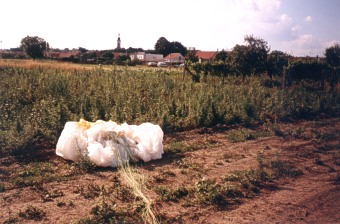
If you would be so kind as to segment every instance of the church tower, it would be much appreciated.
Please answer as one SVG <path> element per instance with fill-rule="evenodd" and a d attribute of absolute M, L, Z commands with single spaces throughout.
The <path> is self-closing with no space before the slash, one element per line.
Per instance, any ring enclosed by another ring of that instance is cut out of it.
<path fill-rule="evenodd" d="M 118 34 L 117 44 L 117 48 L 115 49 L 121 49 L 121 43 L 120 34 Z"/>

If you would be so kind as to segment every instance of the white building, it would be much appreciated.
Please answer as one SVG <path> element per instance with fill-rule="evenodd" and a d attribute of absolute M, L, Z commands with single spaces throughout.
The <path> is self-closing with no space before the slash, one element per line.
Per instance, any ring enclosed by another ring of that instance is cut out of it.
<path fill-rule="evenodd" d="M 143 62 L 159 62 L 164 60 L 162 54 L 151 54 L 143 52 L 136 52 L 129 55 L 132 61 L 133 60 L 139 60 Z"/>

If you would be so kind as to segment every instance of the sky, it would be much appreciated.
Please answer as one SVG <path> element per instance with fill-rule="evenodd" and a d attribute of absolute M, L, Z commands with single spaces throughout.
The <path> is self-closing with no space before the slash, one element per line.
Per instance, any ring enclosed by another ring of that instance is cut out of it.
<path fill-rule="evenodd" d="M 231 50 L 237 44 L 243 45 L 245 35 L 251 35 L 266 40 L 271 50 L 279 50 L 295 56 L 323 56 L 326 48 L 340 42 L 340 0 L 170 0 L 166 1 L 162 0 L 0 0 L 0 49 L 19 48 L 21 39 L 27 36 L 39 36 L 49 43 L 52 48 L 69 49 L 82 47 L 91 50 L 104 50 L 116 48 L 118 35 L 120 34 L 122 48 L 130 47 L 147 49 L 154 49 L 155 44 L 160 37 L 165 37 L 169 42 L 178 41 L 188 48 L 193 47 L 199 50 L 213 51 L 220 50 Z"/>

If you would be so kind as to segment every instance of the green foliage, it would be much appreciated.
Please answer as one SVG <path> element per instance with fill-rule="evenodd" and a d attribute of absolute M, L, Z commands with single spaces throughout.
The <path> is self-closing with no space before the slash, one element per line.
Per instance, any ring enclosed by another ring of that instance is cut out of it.
<path fill-rule="evenodd" d="M 340 66 L 340 47 L 339 43 L 335 43 L 334 45 L 328 48 L 326 48 L 325 53 L 326 59 L 328 64 L 331 66 L 335 67 Z"/>
<path fill-rule="evenodd" d="M 333 96 L 326 91 L 308 91 L 303 87 L 291 89 L 269 88 L 264 87 L 259 77 L 247 77 L 247 84 L 242 83 L 242 78 L 228 75 L 224 77 L 225 84 L 221 85 L 220 77 L 211 76 L 204 82 L 198 83 L 182 79 L 182 75 L 176 70 L 166 70 L 150 68 L 134 68 L 115 66 L 107 66 L 93 70 L 67 70 L 39 67 L 31 69 L 9 66 L 0 68 L 0 151 L 8 150 L 20 152 L 28 148 L 33 149 L 43 141 L 50 144 L 55 144 L 64 126 L 67 121 L 77 121 L 81 118 L 91 121 L 102 120 L 112 120 L 118 123 L 126 122 L 130 124 L 139 124 L 145 122 L 152 122 L 160 125 L 164 131 L 183 130 L 201 127 L 208 127 L 218 124 L 231 124 L 255 122 L 263 120 L 267 116 L 273 116 L 279 119 L 288 116 L 301 116 L 316 113 L 322 109 L 331 113 L 339 109 L 338 101 L 339 95 L 336 91 Z M 217 73 L 219 66 L 223 68 L 224 64 L 219 62 L 210 65 L 210 73 Z M 91 170 L 91 166 L 79 163 L 80 170 L 87 167 Z M 201 71 L 201 65 L 195 64 L 197 71 Z"/>
<path fill-rule="evenodd" d="M 187 188 L 183 187 L 179 187 L 173 190 L 166 187 L 164 187 L 160 186 L 160 187 L 155 188 L 155 192 L 159 195 L 160 199 L 166 201 L 177 201 L 181 198 L 186 196 L 189 194 L 189 190 Z"/>
<path fill-rule="evenodd" d="M 230 55 L 231 57 L 231 64 L 236 72 L 244 76 L 256 74 L 260 74 L 266 71 L 267 67 L 267 55 L 269 51 L 269 46 L 268 48 L 267 42 L 260 38 L 257 38 L 251 35 L 249 36 L 245 36 L 244 40 L 246 43 L 246 45 L 236 45 L 233 49 Z"/>
<path fill-rule="evenodd" d="M 289 72 L 290 76 L 293 81 L 309 80 L 316 81 L 320 81 L 323 79 L 328 78 L 324 76 L 327 74 L 326 72 L 329 68 L 327 64 L 313 60 L 303 61 L 305 60 L 298 60 L 291 63 L 290 62 L 289 68 Z"/>
<path fill-rule="evenodd" d="M 223 49 L 221 50 L 223 51 L 218 52 L 215 58 L 216 62 L 217 61 L 227 62 L 229 59 L 229 53 Z"/>
<path fill-rule="evenodd" d="M 188 52 L 186 57 L 187 59 L 185 60 L 189 60 L 187 61 L 194 63 L 198 62 L 198 56 L 196 56 L 197 51 L 195 50 L 191 50 L 189 51 Z"/>
<path fill-rule="evenodd" d="M 21 44 L 20 48 L 22 48 L 24 52 L 32 58 L 34 59 L 39 58 L 43 58 L 43 54 L 46 49 L 48 49 L 48 43 L 43 39 L 37 36 L 31 37 L 32 36 L 27 36 L 21 40 Z"/>
<path fill-rule="evenodd" d="M 61 181 L 69 179 L 69 177 L 58 174 L 59 173 L 54 171 L 59 168 L 52 166 L 52 164 L 50 163 L 33 163 L 24 166 L 16 170 L 15 174 L 13 178 L 12 183 L 18 186 L 35 186 L 39 187 L 46 183 L 56 181 Z"/>
<path fill-rule="evenodd" d="M 290 56 L 287 54 L 283 52 L 279 51 L 273 51 L 268 55 L 267 60 L 267 70 L 268 74 L 270 77 L 275 76 L 282 76 L 284 68 L 288 66 L 288 60 Z"/>
<path fill-rule="evenodd" d="M 179 53 L 184 56 L 187 54 L 187 50 L 181 43 L 176 41 L 174 42 L 170 42 L 164 37 L 160 37 L 157 41 L 155 45 L 155 52 L 159 54 L 163 54 L 163 56 L 166 56 L 171 53 Z"/>

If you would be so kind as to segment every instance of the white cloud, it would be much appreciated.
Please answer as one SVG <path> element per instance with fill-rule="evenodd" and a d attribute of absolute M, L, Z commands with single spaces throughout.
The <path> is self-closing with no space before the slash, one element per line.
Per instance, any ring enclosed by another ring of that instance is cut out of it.
<path fill-rule="evenodd" d="M 310 16 L 308 16 L 304 19 L 306 20 L 304 21 L 309 23 L 313 21 L 313 18 Z"/>
<path fill-rule="evenodd" d="M 295 40 L 289 41 L 284 42 L 284 47 L 290 50 L 288 50 L 290 54 L 297 56 L 310 56 L 323 55 L 324 50 L 324 46 L 321 39 L 315 36 L 308 34 L 303 34 L 305 35 L 301 35 L 297 38 Z"/>
<path fill-rule="evenodd" d="M 301 26 L 297 25 L 293 27 L 290 29 L 294 32 L 297 32 L 301 30 Z"/>
<path fill-rule="evenodd" d="M 332 41 L 327 41 L 322 43 L 324 49 L 328 48 L 335 45 L 336 43 L 340 44 L 340 40 L 330 40 Z"/>

